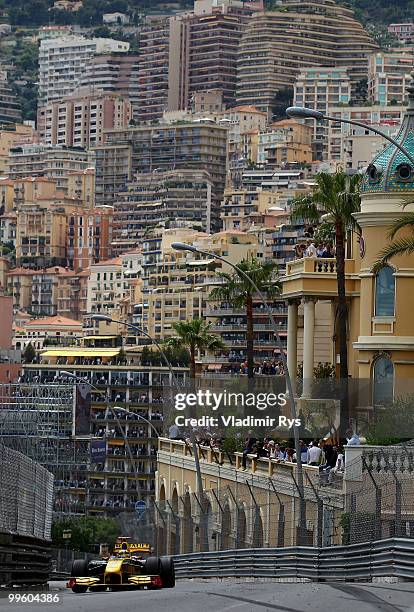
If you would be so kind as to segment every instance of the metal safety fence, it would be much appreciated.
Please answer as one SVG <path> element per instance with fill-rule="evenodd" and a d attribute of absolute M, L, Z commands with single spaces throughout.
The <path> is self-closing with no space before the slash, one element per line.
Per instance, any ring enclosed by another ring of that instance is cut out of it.
<path fill-rule="evenodd" d="M 313 547 L 291 547 L 271 549 L 256 548 L 248 550 L 231 550 L 175 556 L 176 576 L 183 579 L 204 578 L 250 577 L 276 579 L 307 579 L 311 581 L 338 580 L 369 580 L 382 577 L 392 577 L 410 579 L 414 579 L 414 539 L 393 538 L 389 539 L 352 545 L 323 548 Z"/>
<path fill-rule="evenodd" d="M 31 536 L 44 540 L 50 539 L 52 519 L 53 487 L 53 475 L 37 463 L 28 457 L 3 445 L 0 445 L 0 531 L 8 531 L 23 536 Z"/>

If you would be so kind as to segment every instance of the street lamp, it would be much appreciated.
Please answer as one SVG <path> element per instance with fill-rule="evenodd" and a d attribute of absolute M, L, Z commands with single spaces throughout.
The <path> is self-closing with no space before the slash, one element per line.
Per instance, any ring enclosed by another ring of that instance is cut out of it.
<path fill-rule="evenodd" d="M 158 439 L 159 437 L 159 433 L 158 431 L 152 423 L 147 419 L 141 415 L 138 414 L 126 409 L 127 408 L 116 406 L 114 406 L 113 409 L 135 417 L 135 418 L 143 420 L 145 422 L 151 427 L 155 434 Z"/>
<path fill-rule="evenodd" d="M 108 400 L 105 412 L 105 419 L 108 419 L 109 412 L 112 412 L 116 424 L 120 431 L 131 462 L 131 465 L 135 472 L 136 492 L 138 493 L 138 485 L 139 483 L 137 466 L 134 458 L 132 452 L 126 433 L 121 424 L 116 413 L 114 412 L 114 408 L 109 405 L 109 401 Z M 81 378 L 72 372 L 63 370 L 60 370 L 59 373 L 62 376 L 71 378 L 80 383 L 87 384 L 92 389 L 98 393 L 103 394 L 104 392 L 91 383 L 89 380 Z"/>
<path fill-rule="evenodd" d="M 358 126 L 370 131 L 382 137 L 388 141 L 402 152 L 414 166 L 414 157 L 409 153 L 405 147 L 400 144 L 393 138 L 389 136 L 380 130 L 364 123 L 353 120 L 333 117 L 326 115 L 322 112 L 315 109 L 294 106 L 286 109 L 286 113 L 289 118 L 300 119 L 314 119 L 317 121 L 329 121 L 339 123 L 343 123 Z"/>
<path fill-rule="evenodd" d="M 285 351 L 279 334 L 279 330 L 270 307 L 265 297 L 256 284 L 242 269 L 227 259 L 214 253 L 196 248 L 195 246 L 180 242 L 173 242 L 171 246 L 174 250 L 196 253 L 219 260 L 233 268 L 239 276 L 241 276 L 248 282 L 259 296 L 269 316 L 278 349 L 285 373 L 287 389 L 289 394 L 292 420 L 297 418 L 296 406 L 292 381 L 290 375 Z M 297 473 L 298 487 L 300 499 L 300 521 L 301 543 L 303 543 L 306 529 L 306 510 L 304 500 L 303 475 L 301 456 L 301 451 L 298 428 L 294 425 L 294 436 L 297 466 Z"/>
<path fill-rule="evenodd" d="M 115 319 L 107 315 L 99 314 L 95 314 L 91 315 L 91 320 L 102 321 L 109 323 L 116 323 L 134 330 L 138 335 L 142 335 L 148 338 L 156 347 L 160 353 L 171 375 L 172 383 L 174 384 L 177 393 L 181 393 L 180 385 L 172 366 L 159 342 L 139 326 L 123 321 Z M 195 463 L 196 471 L 198 494 L 203 495 L 203 487 L 201 474 L 201 470 L 199 462 L 198 450 L 195 435 L 193 429 L 190 429 L 190 438 L 192 443 Z"/>

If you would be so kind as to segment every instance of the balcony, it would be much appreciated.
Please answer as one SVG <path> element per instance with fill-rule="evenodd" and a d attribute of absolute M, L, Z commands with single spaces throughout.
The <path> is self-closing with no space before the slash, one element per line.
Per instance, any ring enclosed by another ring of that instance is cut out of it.
<path fill-rule="evenodd" d="M 289 298 L 293 297 L 314 296 L 321 299 L 326 298 L 334 298 L 337 294 L 337 279 L 336 260 L 332 258 L 314 258 L 306 257 L 302 259 L 297 259 L 286 263 L 286 270 L 285 275 L 281 279 L 283 290 L 283 297 Z M 355 270 L 355 260 L 348 258 L 345 263 L 346 291 L 347 295 L 356 295 L 359 291 L 359 277 Z"/>

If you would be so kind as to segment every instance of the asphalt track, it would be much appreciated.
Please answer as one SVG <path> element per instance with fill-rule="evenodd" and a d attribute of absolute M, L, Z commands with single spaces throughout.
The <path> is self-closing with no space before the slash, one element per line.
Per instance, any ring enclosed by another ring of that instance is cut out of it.
<path fill-rule="evenodd" d="M 63 588 L 63 583 L 52 583 L 50 592 L 59 594 L 60 603 L 44 604 L 21 604 L 9 603 L 7 599 L 0 597 L 0 611 L 30 612 L 38 610 L 49 610 L 59 612 L 119 612 L 123 611 L 168 612 L 318 612 L 414 612 L 414 583 L 373 584 L 369 583 L 273 583 L 268 582 L 262 583 L 233 580 L 219 582 L 195 580 L 178 581 L 175 588 L 156 591 L 130 591 L 77 594 Z"/>

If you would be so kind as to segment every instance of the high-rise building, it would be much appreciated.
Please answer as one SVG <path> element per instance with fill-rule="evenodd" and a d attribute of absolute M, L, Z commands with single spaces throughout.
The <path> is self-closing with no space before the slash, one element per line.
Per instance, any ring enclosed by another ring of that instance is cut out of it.
<path fill-rule="evenodd" d="M 279 91 L 292 89 L 295 79 L 302 68 L 324 66 L 349 67 L 349 75 L 354 86 L 362 79 L 366 77 L 368 55 L 377 49 L 376 45 L 362 26 L 354 17 L 352 10 L 336 4 L 334 0 L 283 0 L 278 11 L 257 13 L 251 17 L 244 30 L 239 45 L 238 65 L 237 104 L 253 104 L 270 115 Z"/>
<path fill-rule="evenodd" d="M 104 206 L 91 208 L 87 210 L 74 210 L 67 215 L 66 250 L 67 263 L 71 269 L 76 271 L 83 270 L 100 261 L 107 260 L 111 255 L 113 211 L 111 207 Z"/>
<path fill-rule="evenodd" d="M 18 123 L 21 119 L 21 110 L 20 105 L 14 92 L 7 79 L 7 73 L 4 71 L 0 71 L 0 126 Z"/>
<path fill-rule="evenodd" d="M 132 110 L 132 118 L 136 119 L 138 108 L 138 76 L 139 56 L 122 53 L 105 53 L 103 54 L 97 54 L 90 58 L 80 79 L 80 87 L 88 86 L 94 89 L 109 92 L 115 92 L 130 99 Z"/>
<path fill-rule="evenodd" d="M 266 129 L 259 132 L 258 137 L 258 156 L 257 160 L 259 164 L 269 167 L 280 167 L 287 164 L 304 164 L 312 162 L 312 136 L 313 128 L 304 123 L 289 119 L 285 119 L 272 124 Z"/>
<path fill-rule="evenodd" d="M 413 63 L 413 54 L 411 49 L 405 48 L 387 52 L 377 52 L 369 56 L 368 77 L 368 95 L 371 102 L 382 106 L 391 105 L 404 105 L 407 101 L 406 88 L 410 80 L 410 73 Z"/>
<path fill-rule="evenodd" d="M 138 73 L 138 121 L 158 121 L 166 110 L 171 111 L 187 109 L 195 93 L 201 91 L 217 90 L 221 92 L 223 102 L 231 106 L 235 100 L 238 46 L 242 30 L 252 14 L 263 9 L 262 0 L 250 2 L 239 0 L 195 0 L 193 12 L 182 13 L 171 17 L 162 16 L 152 20 L 142 28 L 140 39 L 140 53 Z"/>
<path fill-rule="evenodd" d="M 414 22 L 407 22 L 405 23 L 392 23 L 387 26 L 388 32 L 393 35 L 397 38 L 402 42 L 407 42 L 411 40 L 414 35 Z"/>
<path fill-rule="evenodd" d="M 329 115 L 329 106 L 348 105 L 351 98 L 351 83 L 347 70 L 339 68 L 319 67 L 317 68 L 308 68 L 302 69 L 295 83 L 294 90 L 294 105 L 304 107 L 315 109 Z M 312 120 L 307 120 L 308 124 L 313 128 L 313 135 L 312 142 L 315 160 L 326 160 L 328 155 L 327 134 L 329 129 L 328 122 L 319 122 Z"/>
<path fill-rule="evenodd" d="M 165 110 L 174 110 L 186 108 L 187 97 L 186 76 L 186 26 L 184 17 L 180 14 L 173 17 L 160 17 L 143 26 L 140 33 L 140 55 L 138 69 L 138 83 L 137 102 L 138 110 L 135 117 L 139 122 L 159 120 Z"/>
<path fill-rule="evenodd" d="M 119 253 L 132 248 L 140 244 L 141 240 L 157 227 L 175 227 L 181 224 L 196 227 L 203 231 L 210 232 L 211 216 L 212 182 L 210 175 L 206 170 L 193 170 L 189 169 L 136 175 L 133 182 L 129 183 L 126 191 L 119 194 L 119 199 L 114 203 L 113 244 L 114 250 Z"/>
<path fill-rule="evenodd" d="M 39 50 L 39 86 L 38 109 L 38 130 L 43 136 L 45 113 L 44 107 L 49 103 L 72 94 L 77 87 L 89 61 L 95 53 L 128 52 L 130 43 L 103 38 L 96 38 L 90 39 L 79 36 L 66 35 L 61 37 L 42 39 Z"/>
<path fill-rule="evenodd" d="M 45 143 L 53 145 L 73 146 L 85 148 L 102 144 L 104 129 L 122 128 L 128 126 L 131 118 L 131 105 L 127 98 L 117 93 L 98 91 L 91 87 L 78 88 L 75 93 L 71 95 L 50 103 L 45 108 Z"/>
<path fill-rule="evenodd" d="M 108 182 L 117 185 L 118 192 L 124 191 L 133 174 L 148 174 L 176 170 L 186 170 L 207 171 L 211 178 L 212 189 L 211 198 L 211 230 L 215 231 L 220 228 L 219 214 L 220 204 L 224 191 L 226 176 L 227 129 L 211 121 L 207 122 L 201 120 L 191 122 L 137 127 L 133 127 L 123 130 L 108 130 L 105 134 L 106 144 L 96 150 L 96 199 L 103 192 Z M 113 204 L 115 200 L 110 202 L 107 196 L 105 203 Z"/>
<path fill-rule="evenodd" d="M 57 185 L 57 189 L 65 194 L 68 192 L 68 173 L 75 171 L 85 170 L 94 165 L 94 156 L 89 152 L 80 148 L 73 148 L 62 146 L 56 146 L 41 144 L 29 145 L 16 146 L 10 149 L 9 164 L 9 175 L 11 179 L 21 179 L 27 177 L 45 177 L 56 181 Z"/>

